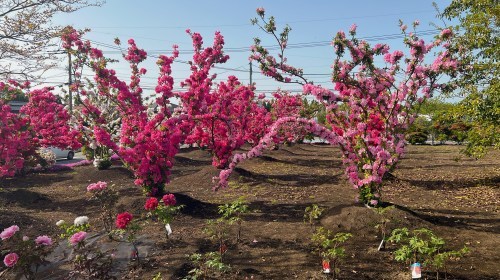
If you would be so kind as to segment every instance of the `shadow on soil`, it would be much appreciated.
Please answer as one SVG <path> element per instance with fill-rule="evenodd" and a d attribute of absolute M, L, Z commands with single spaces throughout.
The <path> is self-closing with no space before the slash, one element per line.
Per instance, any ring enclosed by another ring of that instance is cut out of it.
<path fill-rule="evenodd" d="M 307 187 L 324 184 L 335 184 L 339 182 L 340 175 L 328 175 L 306 174 L 294 174 L 276 175 L 260 174 L 252 172 L 240 167 L 236 167 L 234 170 L 236 174 L 238 174 L 244 183 L 250 183 L 254 185 L 257 185 L 265 183 L 276 185 L 286 186 L 301 187 Z"/>

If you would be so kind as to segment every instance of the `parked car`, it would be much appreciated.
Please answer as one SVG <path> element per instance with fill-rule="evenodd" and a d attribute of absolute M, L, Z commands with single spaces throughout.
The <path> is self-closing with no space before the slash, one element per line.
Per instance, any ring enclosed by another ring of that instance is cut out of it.
<path fill-rule="evenodd" d="M 63 150 L 55 147 L 50 147 L 45 149 L 52 151 L 56 156 L 56 158 L 65 158 L 69 160 L 73 159 L 75 154 L 76 153 L 72 150 L 67 149 Z"/>

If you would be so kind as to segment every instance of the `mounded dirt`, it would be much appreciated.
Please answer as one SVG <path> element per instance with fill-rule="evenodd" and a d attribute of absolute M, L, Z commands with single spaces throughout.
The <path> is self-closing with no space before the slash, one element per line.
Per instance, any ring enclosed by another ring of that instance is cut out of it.
<path fill-rule="evenodd" d="M 16 224 L 30 236 L 46 234 L 56 237 L 60 232 L 55 223 L 61 219 L 72 221 L 76 216 L 87 215 L 91 219 L 93 235 L 101 233 L 102 226 L 99 220 L 100 206 L 87 200 L 86 187 L 90 183 L 102 180 L 115 185 L 121 195 L 115 212 L 129 211 L 144 222 L 138 238 L 143 263 L 138 267 L 129 262 L 126 256 L 115 256 L 118 276 L 125 279 L 151 279 L 160 272 L 164 279 L 183 279 L 193 267 L 187 256 L 197 252 L 217 251 L 219 247 L 202 232 L 207 220 L 217 218 L 218 206 L 242 196 L 249 202 L 250 213 L 243 216 L 242 242 L 236 244 L 234 231 L 224 260 L 233 268 L 227 273 L 213 279 L 333 279 L 321 272 L 321 261 L 311 244 L 311 227 L 303 221 L 304 209 L 312 204 L 317 204 L 326 210 L 317 224 L 336 232 L 349 232 L 354 235 L 345 245 L 347 256 L 341 267 L 340 279 L 410 279 L 409 268 L 393 260 L 394 246 L 389 244 L 384 251 L 377 251 L 380 235 L 375 226 L 381 218 L 376 212 L 355 202 L 356 192 L 345 180 L 338 149 L 330 146 L 302 144 L 270 151 L 260 158 L 249 160 L 240 165 L 232 176 L 229 188 L 213 193 L 211 179 L 219 173 L 210 165 L 211 160 L 206 151 L 188 149 L 179 153 L 168 190 L 176 195 L 178 203 L 186 205 L 172 224 L 173 234 L 168 240 L 162 226 L 146 219 L 143 207 L 145 199 L 141 190 L 134 186 L 131 174 L 117 163 L 109 170 L 99 171 L 90 166 L 77 167 L 72 171 L 33 174 L 3 181 L 0 193 L 0 229 Z M 493 151 L 481 160 L 460 157 L 458 146 L 410 146 L 407 154 L 384 187 L 383 200 L 396 207 L 387 214 L 391 219 L 389 229 L 400 227 L 416 228 L 427 227 L 446 240 L 448 249 L 458 249 L 465 245 L 472 251 L 466 256 L 448 264 L 448 279 L 500 279 L 500 213 L 500 152 Z M 71 266 L 60 257 L 59 262 L 39 274 L 39 279 L 65 279 Z M 128 243 L 112 244 L 97 235 L 94 239 L 103 250 L 118 245 L 117 253 L 126 252 Z M 1 265 L 0 279 L 17 279 Z M 68 251 L 65 241 L 61 241 L 56 250 Z M 426 277 L 434 280 L 434 273 L 427 271 Z"/>

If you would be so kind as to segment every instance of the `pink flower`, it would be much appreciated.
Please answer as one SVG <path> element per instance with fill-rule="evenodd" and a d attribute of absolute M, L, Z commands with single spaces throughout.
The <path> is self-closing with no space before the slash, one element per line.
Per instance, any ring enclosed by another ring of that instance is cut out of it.
<path fill-rule="evenodd" d="M 150 197 L 146 202 L 144 208 L 148 211 L 152 211 L 156 209 L 158 205 L 158 199 L 154 197 Z"/>
<path fill-rule="evenodd" d="M 71 236 L 69 242 L 73 245 L 75 245 L 81 242 L 86 238 L 87 234 L 86 232 L 82 231 L 76 233 Z"/>
<path fill-rule="evenodd" d="M 376 206 L 378 204 L 378 200 L 372 199 L 374 200 L 370 200 L 370 204 L 374 206 Z"/>
<path fill-rule="evenodd" d="M 19 256 L 15 253 L 8 253 L 4 258 L 4 264 L 8 267 L 13 267 L 17 262 L 19 258 Z"/>
<path fill-rule="evenodd" d="M 452 35 L 452 31 L 449 29 L 445 29 L 441 31 L 440 36 L 445 39 L 451 36 Z"/>
<path fill-rule="evenodd" d="M 256 9 L 257 14 L 261 16 L 263 16 L 265 12 L 265 9 L 262 7 L 260 7 Z"/>
<path fill-rule="evenodd" d="M 103 190 L 107 188 L 107 184 L 106 182 L 98 181 L 99 182 L 88 185 L 87 190 L 87 191 L 91 192 L 92 191 L 98 191 Z"/>
<path fill-rule="evenodd" d="M 130 213 L 126 212 L 124 212 L 122 213 L 117 215 L 117 217 L 115 223 L 116 227 L 120 229 L 125 229 L 129 223 L 133 218 L 133 217 Z"/>
<path fill-rule="evenodd" d="M 165 205 L 168 206 L 174 206 L 176 204 L 176 200 L 174 195 L 172 194 L 168 194 L 164 195 L 162 199 Z"/>
<path fill-rule="evenodd" d="M 39 245 L 50 246 L 52 245 L 52 239 L 49 237 L 45 235 L 41 236 L 39 236 L 35 239 L 35 243 Z"/>
<path fill-rule="evenodd" d="M 9 239 L 11 237 L 18 231 L 19 231 L 19 227 L 17 225 L 13 225 L 3 230 L 0 234 L 0 238 L 3 240 Z"/>
<path fill-rule="evenodd" d="M 357 26 L 356 24 L 352 24 L 349 30 L 350 33 L 352 34 L 356 32 Z"/>

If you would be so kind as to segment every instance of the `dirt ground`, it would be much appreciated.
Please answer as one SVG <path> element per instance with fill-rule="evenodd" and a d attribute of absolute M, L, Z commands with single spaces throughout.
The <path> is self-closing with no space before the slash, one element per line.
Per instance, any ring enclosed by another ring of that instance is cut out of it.
<path fill-rule="evenodd" d="M 321 260 L 311 244 L 311 227 L 303 221 L 304 209 L 312 204 L 317 204 L 325 209 L 318 224 L 335 232 L 348 232 L 354 235 L 345 245 L 347 257 L 341 266 L 340 279 L 411 279 L 408 267 L 393 260 L 394 245 L 390 245 L 383 251 L 376 251 L 381 237 L 375 227 L 380 218 L 374 211 L 355 202 L 356 193 L 344 178 L 338 148 L 320 145 L 302 144 L 267 152 L 263 157 L 243 162 L 232 176 L 229 188 L 213 193 L 211 178 L 218 174 L 205 150 L 184 150 L 178 154 L 168 190 L 176 195 L 178 203 L 186 205 L 172 224 L 173 234 L 169 240 L 160 224 L 146 221 L 142 191 L 134 186 L 131 174 L 117 163 L 109 170 L 99 171 L 91 166 L 76 167 L 71 171 L 32 174 L 4 181 L 0 191 L 0 229 L 16 224 L 31 235 L 48 234 L 55 237 L 61 232 L 54 224 L 61 219 L 72 221 L 76 216 L 88 215 L 93 226 L 92 232 L 97 233 L 103 228 L 97 219 L 100 207 L 88 201 L 87 184 L 102 180 L 119 188 L 120 198 L 116 206 L 116 212 L 127 211 L 144 220 L 142 229 L 139 234 L 140 253 L 143 258 L 141 266 L 132 267 L 125 258 L 116 272 L 123 279 L 151 279 L 161 271 L 162 279 L 183 279 L 193 267 L 187 255 L 218 250 L 218 246 L 202 232 L 207 220 L 217 218 L 217 207 L 243 196 L 249 203 L 250 213 L 243 216 L 242 242 L 236 243 L 232 234 L 225 260 L 232 270 L 213 279 L 333 279 L 321 272 Z M 500 279 L 500 187 L 500 152 L 494 151 L 481 160 L 460 157 L 458 146 L 409 146 L 407 154 L 384 187 L 383 200 L 396 206 L 390 213 L 389 229 L 400 227 L 416 228 L 427 227 L 446 240 L 449 249 L 458 249 L 465 245 L 470 248 L 470 253 L 461 259 L 450 262 L 448 279 Z M 39 279 L 65 279 L 70 265 L 62 263 L 39 274 Z M 14 275 L 4 271 L 0 278 L 15 279 Z M 434 280 L 434 273 L 427 271 L 426 277 Z M 61 241 L 59 246 L 68 246 Z"/>

